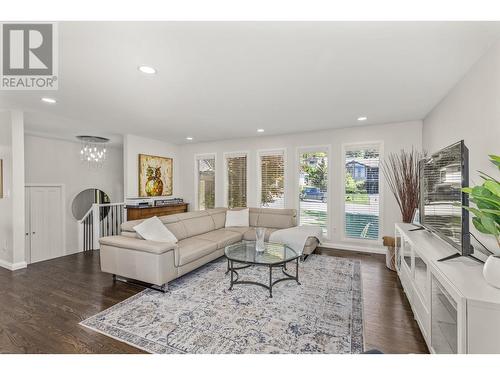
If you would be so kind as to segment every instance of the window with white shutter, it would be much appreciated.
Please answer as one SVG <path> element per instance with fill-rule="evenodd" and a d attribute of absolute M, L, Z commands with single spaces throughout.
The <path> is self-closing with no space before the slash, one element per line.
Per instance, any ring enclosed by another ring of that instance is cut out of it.
<path fill-rule="evenodd" d="M 356 146 L 354 145 L 345 147 L 344 161 L 345 161 L 344 212 L 344 233 L 346 237 L 357 239 L 366 239 L 375 240 L 379 238 L 379 175 L 380 151 L 380 145 L 376 144 L 374 145 Z"/>
<path fill-rule="evenodd" d="M 318 150 L 299 153 L 299 221 L 300 225 L 315 225 L 319 226 L 323 229 L 323 233 L 327 236 L 328 218 L 328 153 L 324 150 Z"/>
<path fill-rule="evenodd" d="M 197 157 L 197 184 L 198 188 L 197 190 L 198 198 L 197 200 L 198 210 L 203 210 L 213 208 L 215 207 L 215 164 L 216 160 L 214 155 L 210 156 L 203 156 Z"/>
<path fill-rule="evenodd" d="M 226 156 L 226 182 L 227 180 L 226 190 L 227 204 L 228 208 L 241 207 L 247 207 L 247 154 L 243 155 Z"/>
<path fill-rule="evenodd" d="M 260 207 L 279 208 L 285 208 L 285 191 L 284 187 L 285 181 L 285 164 L 284 151 L 259 152 L 260 194 Z"/>

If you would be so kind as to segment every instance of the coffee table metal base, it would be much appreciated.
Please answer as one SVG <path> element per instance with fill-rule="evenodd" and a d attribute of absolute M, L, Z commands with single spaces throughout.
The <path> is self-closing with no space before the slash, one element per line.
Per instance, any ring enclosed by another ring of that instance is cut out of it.
<path fill-rule="evenodd" d="M 234 285 L 238 284 L 242 284 L 257 285 L 269 290 L 269 297 L 272 298 L 272 288 L 276 283 L 288 280 L 295 280 L 299 286 L 300 284 L 299 279 L 299 258 L 296 258 L 296 271 L 294 276 L 286 272 L 286 265 L 289 261 L 281 263 L 269 265 L 251 264 L 246 264 L 243 266 L 234 267 L 234 263 L 241 263 L 228 259 L 228 267 L 226 273 L 226 275 L 229 271 L 231 277 L 229 290 L 232 290 Z M 264 284 L 259 282 L 243 280 L 239 280 L 239 275 L 237 271 L 238 270 L 250 267 L 252 265 L 264 267 L 269 267 L 269 285 Z M 273 281 L 272 274 L 273 268 L 277 268 L 275 267 L 280 267 L 283 273 L 286 277 L 278 279 Z"/>

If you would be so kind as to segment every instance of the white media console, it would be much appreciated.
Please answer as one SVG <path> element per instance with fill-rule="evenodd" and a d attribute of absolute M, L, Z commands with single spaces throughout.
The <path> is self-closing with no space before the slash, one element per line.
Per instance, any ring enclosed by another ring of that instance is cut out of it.
<path fill-rule="evenodd" d="M 482 275 L 483 264 L 465 256 L 438 263 L 439 259 L 454 253 L 454 248 L 428 231 L 409 231 L 416 227 L 410 224 L 396 224 L 395 230 L 396 244 L 396 268 L 404 290 L 428 347 L 431 353 L 500 353 L 500 290 L 487 284 Z"/>

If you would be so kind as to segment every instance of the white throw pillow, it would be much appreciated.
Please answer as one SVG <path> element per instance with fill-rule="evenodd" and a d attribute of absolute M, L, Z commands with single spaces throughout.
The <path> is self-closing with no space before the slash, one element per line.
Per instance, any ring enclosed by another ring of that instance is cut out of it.
<path fill-rule="evenodd" d="M 246 209 L 238 210 L 228 210 L 226 213 L 226 218 L 225 227 L 249 227 L 249 210 L 247 207 Z"/>
<path fill-rule="evenodd" d="M 144 220 L 142 223 L 135 226 L 133 228 L 140 236 L 146 240 L 157 241 L 155 242 L 177 243 L 178 241 L 177 239 L 168 229 L 161 221 L 158 217 L 154 216 L 154 217 Z"/>

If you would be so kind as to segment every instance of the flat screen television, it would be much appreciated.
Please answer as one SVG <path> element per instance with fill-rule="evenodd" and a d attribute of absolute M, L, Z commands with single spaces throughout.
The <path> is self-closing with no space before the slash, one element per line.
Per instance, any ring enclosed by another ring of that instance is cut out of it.
<path fill-rule="evenodd" d="M 433 153 L 430 157 L 421 160 L 419 165 L 420 179 L 420 222 L 422 226 L 435 234 L 455 248 L 459 252 L 442 260 L 444 260 L 458 256 L 470 256 L 472 252 L 470 241 L 468 211 L 461 206 L 468 206 L 468 196 L 460 191 L 464 187 L 468 187 L 469 174 L 468 151 L 463 140 Z"/>

